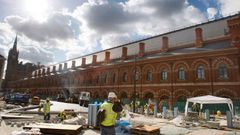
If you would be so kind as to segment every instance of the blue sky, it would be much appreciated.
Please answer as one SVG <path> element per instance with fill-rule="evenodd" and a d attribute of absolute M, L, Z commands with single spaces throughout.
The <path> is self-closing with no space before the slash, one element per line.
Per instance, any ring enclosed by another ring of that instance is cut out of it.
<path fill-rule="evenodd" d="M 46 65 L 57 63 L 63 61 L 105 49 L 113 47 L 136 40 L 146 37 L 152 36 L 173 30 L 181 27 L 188 26 L 229 15 L 240 11 L 240 0 L 123 0 L 37 0 L 0 0 L 0 54 L 7 57 L 8 50 L 12 47 L 15 36 L 18 35 L 18 48 L 20 52 L 20 60 L 24 62 L 31 62 L 35 63 L 39 62 Z"/>

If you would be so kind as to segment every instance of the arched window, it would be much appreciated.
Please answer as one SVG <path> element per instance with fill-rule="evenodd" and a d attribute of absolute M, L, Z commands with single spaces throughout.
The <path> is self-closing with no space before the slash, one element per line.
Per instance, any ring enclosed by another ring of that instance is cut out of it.
<path fill-rule="evenodd" d="M 112 77 L 112 82 L 115 83 L 116 83 L 116 74 L 114 73 Z"/>
<path fill-rule="evenodd" d="M 98 84 L 100 79 L 99 75 L 97 75 L 96 78 L 96 84 Z"/>
<path fill-rule="evenodd" d="M 107 81 L 107 74 L 104 74 L 103 77 L 103 81 L 106 85 Z"/>
<path fill-rule="evenodd" d="M 167 80 L 167 71 L 164 67 L 164 69 L 162 69 L 161 74 L 161 80 Z"/>
<path fill-rule="evenodd" d="M 200 65 L 199 67 L 198 65 L 197 72 L 197 78 L 200 79 L 205 79 L 205 73 L 204 66 Z"/>
<path fill-rule="evenodd" d="M 128 76 L 126 72 L 124 72 L 123 77 L 123 82 L 127 82 L 128 78 Z"/>
<path fill-rule="evenodd" d="M 140 73 L 137 71 L 135 72 L 134 70 L 133 77 L 135 80 L 136 81 L 138 81 L 140 77 Z"/>
<path fill-rule="evenodd" d="M 185 80 L 185 71 L 183 67 L 180 67 L 178 71 L 178 76 L 179 80 Z"/>
<path fill-rule="evenodd" d="M 146 78 L 147 76 L 146 80 L 148 81 L 152 81 L 152 72 L 151 71 L 147 71 L 147 75 Z"/>
<path fill-rule="evenodd" d="M 218 69 L 219 73 L 219 78 L 223 79 L 227 79 L 228 77 L 227 66 L 225 64 L 221 64 Z"/>

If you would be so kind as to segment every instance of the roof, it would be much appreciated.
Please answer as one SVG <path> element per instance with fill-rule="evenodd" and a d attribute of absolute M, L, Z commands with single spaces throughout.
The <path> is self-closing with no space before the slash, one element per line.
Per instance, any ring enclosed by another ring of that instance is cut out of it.
<path fill-rule="evenodd" d="M 48 66 L 51 73 L 54 65 L 57 72 L 60 64 L 67 63 L 67 69 L 71 69 L 71 63 L 74 59 L 75 63 L 75 67 L 81 67 L 82 63 L 82 58 L 85 58 L 86 67 L 90 67 L 94 68 L 96 66 L 104 66 L 100 64 L 92 65 L 93 54 L 97 56 L 97 63 L 101 63 L 104 62 L 105 56 L 105 52 L 108 51 L 110 52 L 110 58 L 111 62 L 106 64 L 106 66 L 113 65 L 121 63 L 132 62 L 134 61 L 134 57 L 131 56 L 137 55 L 139 51 L 139 43 L 144 41 L 145 45 L 145 53 L 148 54 L 141 58 L 136 59 L 140 62 L 140 59 L 151 59 L 164 57 L 169 56 L 177 56 L 187 54 L 202 52 L 206 52 L 213 51 L 230 48 L 231 46 L 229 39 L 223 40 L 215 42 L 211 42 L 203 45 L 203 47 L 199 48 L 194 47 L 195 39 L 195 28 L 203 28 L 203 41 L 207 41 L 227 36 L 228 32 L 227 20 L 230 19 L 235 18 L 239 16 L 239 13 L 231 16 L 226 17 L 216 20 L 207 22 L 177 30 L 169 32 L 148 38 L 125 44 L 119 46 L 96 52 L 75 58 L 64 61 L 63 62 Z M 170 50 L 167 52 L 162 52 L 158 53 L 150 54 L 152 52 L 156 52 L 156 50 L 161 50 L 162 46 L 162 36 L 167 36 L 169 40 L 169 46 Z M 122 54 L 122 47 L 127 47 L 127 55 L 131 57 L 132 58 L 123 61 L 121 60 Z M 193 46 L 184 47 L 184 45 L 192 45 Z M 174 51 L 173 48 L 177 48 Z M 43 67 L 46 68 L 48 67 Z"/>

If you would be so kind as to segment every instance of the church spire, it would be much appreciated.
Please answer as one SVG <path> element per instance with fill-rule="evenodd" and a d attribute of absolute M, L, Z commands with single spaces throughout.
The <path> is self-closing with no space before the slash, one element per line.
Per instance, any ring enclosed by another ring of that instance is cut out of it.
<path fill-rule="evenodd" d="M 13 48 L 14 51 L 17 51 L 17 35 L 16 35 Z"/>

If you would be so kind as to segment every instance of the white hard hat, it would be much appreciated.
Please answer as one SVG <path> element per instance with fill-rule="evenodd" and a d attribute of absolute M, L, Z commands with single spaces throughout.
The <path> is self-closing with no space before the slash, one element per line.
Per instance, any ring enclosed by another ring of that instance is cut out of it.
<path fill-rule="evenodd" d="M 114 92 L 110 92 L 109 91 L 108 98 L 117 98 L 116 94 Z"/>

